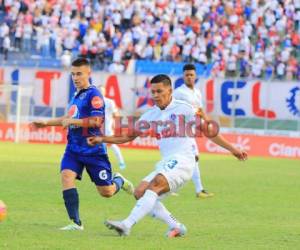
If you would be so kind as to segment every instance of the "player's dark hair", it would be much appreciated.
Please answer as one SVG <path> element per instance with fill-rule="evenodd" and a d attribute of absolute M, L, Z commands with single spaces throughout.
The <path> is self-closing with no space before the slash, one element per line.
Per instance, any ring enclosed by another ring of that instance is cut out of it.
<path fill-rule="evenodd" d="M 75 59 L 72 63 L 72 66 L 78 67 L 83 66 L 90 66 L 89 60 L 85 58 L 79 58 Z"/>
<path fill-rule="evenodd" d="M 163 85 L 168 86 L 172 86 L 172 82 L 169 76 L 168 76 L 164 74 L 159 74 L 155 76 L 151 79 L 150 83 L 152 84 L 163 83 Z"/>
<path fill-rule="evenodd" d="M 196 71 L 196 68 L 194 64 L 185 64 L 183 68 L 183 71 L 189 70 L 193 70 Z"/>

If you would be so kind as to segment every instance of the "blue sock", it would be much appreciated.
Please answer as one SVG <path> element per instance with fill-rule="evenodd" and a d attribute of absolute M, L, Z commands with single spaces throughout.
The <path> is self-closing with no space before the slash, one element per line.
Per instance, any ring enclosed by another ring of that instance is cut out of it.
<path fill-rule="evenodd" d="M 74 221 L 76 224 L 81 225 L 81 222 L 79 216 L 79 200 L 78 193 L 76 188 L 71 188 L 73 189 L 64 190 L 63 193 L 63 197 L 65 204 L 66 209 L 68 213 L 70 219 Z"/>
<path fill-rule="evenodd" d="M 124 180 L 120 177 L 114 177 L 112 181 L 114 184 L 115 182 L 116 188 L 115 194 L 120 190 L 124 183 Z"/>

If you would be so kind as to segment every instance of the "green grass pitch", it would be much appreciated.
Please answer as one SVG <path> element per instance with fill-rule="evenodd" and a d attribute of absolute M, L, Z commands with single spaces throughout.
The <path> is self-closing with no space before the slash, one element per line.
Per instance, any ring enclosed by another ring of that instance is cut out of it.
<path fill-rule="evenodd" d="M 166 226 L 160 222 L 148 217 L 143 220 L 134 227 L 130 236 L 122 239 L 104 226 L 103 221 L 108 218 L 121 219 L 128 215 L 135 202 L 133 198 L 122 192 L 110 199 L 101 198 L 85 172 L 83 181 L 77 183 L 80 197 L 80 212 L 85 228 L 84 232 L 62 232 L 57 229 L 69 223 L 63 203 L 60 187 L 59 165 L 64 149 L 62 145 L 17 144 L 0 142 L 0 198 L 8 205 L 8 218 L 0 224 L 0 249 L 85 249 L 195 249 L 300 249 L 300 160 L 271 159 L 250 157 L 247 162 L 240 162 L 229 156 L 212 155 L 204 154 L 200 156 L 202 179 L 207 189 L 215 193 L 215 197 L 205 200 L 196 199 L 191 181 L 179 193 L 179 197 L 169 196 L 163 203 L 181 221 L 188 227 L 188 233 L 184 238 L 169 239 L 165 238 Z M 122 149 L 128 168 L 122 173 L 136 184 L 153 169 L 154 163 L 160 158 L 159 151 Z M 115 170 L 118 170 L 114 156 L 109 153 Z"/>

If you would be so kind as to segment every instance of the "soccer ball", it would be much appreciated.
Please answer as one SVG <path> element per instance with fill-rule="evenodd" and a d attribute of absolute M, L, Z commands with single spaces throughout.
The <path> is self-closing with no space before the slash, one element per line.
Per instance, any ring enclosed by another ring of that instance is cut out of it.
<path fill-rule="evenodd" d="M 7 214 L 7 210 L 6 206 L 4 202 L 0 200 L 0 222 L 1 222 L 5 219 Z"/>

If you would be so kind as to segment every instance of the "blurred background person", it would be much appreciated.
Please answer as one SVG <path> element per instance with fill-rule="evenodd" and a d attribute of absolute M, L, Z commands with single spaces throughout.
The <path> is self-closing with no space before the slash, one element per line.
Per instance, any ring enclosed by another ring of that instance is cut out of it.
<path fill-rule="evenodd" d="M 115 103 L 112 99 L 105 97 L 106 93 L 106 90 L 104 86 L 99 86 L 98 88 L 103 96 L 105 105 L 105 135 L 108 136 L 114 135 L 114 120 L 116 116 L 119 116 L 119 113 L 117 107 Z M 120 170 L 125 170 L 126 166 L 123 156 L 119 147 L 117 144 L 111 144 L 110 147 L 114 153 L 118 161 Z"/>

